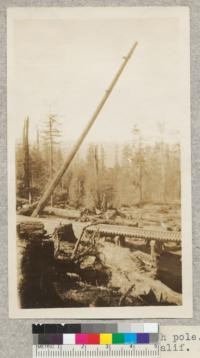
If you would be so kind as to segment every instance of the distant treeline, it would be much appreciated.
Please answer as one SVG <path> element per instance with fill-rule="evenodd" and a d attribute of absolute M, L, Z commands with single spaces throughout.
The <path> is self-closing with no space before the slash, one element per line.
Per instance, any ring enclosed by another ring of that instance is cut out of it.
<path fill-rule="evenodd" d="M 130 206 L 136 204 L 149 203 L 165 203 L 180 202 L 180 146 L 177 144 L 169 145 L 163 142 L 152 145 L 147 145 L 141 144 L 137 146 L 127 143 L 122 146 L 115 145 L 114 161 L 112 166 L 108 166 L 106 158 L 107 154 L 105 145 L 89 145 L 85 156 L 77 154 L 68 171 L 63 177 L 55 191 L 52 199 L 54 205 L 61 203 L 76 208 L 84 207 L 105 210 L 110 207 L 118 208 L 122 206 Z M 61 149 L 58 143 L 52 147 L 52 143 L 46 141 L 42 144 L 37 141 L 32 144 L 28 144 L 26 140 L 22 143 L 18 143 L 16 147 L 16 156 L 17 196 L 34 201 L 38 199 L 44 191 L 50 179 L 56 172 L 62 163 L 66 155 Z"/>

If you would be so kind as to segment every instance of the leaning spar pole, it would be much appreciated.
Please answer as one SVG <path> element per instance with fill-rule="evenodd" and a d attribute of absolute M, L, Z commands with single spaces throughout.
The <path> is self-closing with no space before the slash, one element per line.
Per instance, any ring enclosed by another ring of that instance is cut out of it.
<path fill-rule="evenodd" d="M 51 195 L 60 181 L 62 177 L 68 168 L 71 162 L 76 154 L 82 143 L 96 119 L 101 110 L 112 91 L 119 78 L 125 67 L 132 55 L 137 45 L 137 41 L 135 43 L 128 53 L 124 58 L 124 60 L 115 76 L 110 85 L 106 91 L 95 111 L 89 121 L 86 127 L 77 141 L 71 150 L 65 161 L 56 174 L 50 183 L 39 201 L 37 206 L 33 212 L 31 217 L 37 217 L 38 214 L 43 210 L 51 196 Z"/>

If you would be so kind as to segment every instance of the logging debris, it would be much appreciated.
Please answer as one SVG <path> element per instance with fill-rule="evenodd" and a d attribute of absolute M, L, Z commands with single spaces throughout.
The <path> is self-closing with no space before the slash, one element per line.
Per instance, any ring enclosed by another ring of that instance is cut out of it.
<path fill-rule="evenodd" d="M 157 269 L 153 263 L 149 252 L 143 252 L 135 248 L 120 246 L 114 241 L 99 237 L 98 231 L 88 235 L 84 229 L 78 240 L 74 233 L 72 224 L 58 225 L 52 235 L 47 235 L 44 224 L 39 221 L 28 220 L 17 225 L 18 245 L 20 252 L 20 276 L 19 289 L 22 308 L 51 307 L 127 306 L 162 305 L 180 305 L 182 301 L 181 292 L 177 292 L 175 284 L 173 289 L 162 282 Z"/>

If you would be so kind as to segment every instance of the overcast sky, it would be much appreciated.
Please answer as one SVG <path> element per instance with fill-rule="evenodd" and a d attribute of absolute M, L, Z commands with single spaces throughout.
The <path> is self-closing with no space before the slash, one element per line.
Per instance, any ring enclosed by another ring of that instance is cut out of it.
<path fill-rule="evenodd" d="M 165 129 L 165 140 L 171 142 L 177 141 L 182 121 L 183 111 L 182 104 L 183 86 L 181 80 L 182 74 L 179 19 L 175 17 L 154 17 L 146 18 L 135 16 L 133 8 L 133 15 L 124 16 L 124 13 L 104 18 L 101 11 L 93 16 L 87 16 L 87 11 L 58 19 L 53 13 L 51 17 L 41 18 L 26 16 L 22 19 L 15 20 L 12 33 L 10 38 L 12 50 L 9 54 L 9 116 L 17 126 L 17 138 L 21 135 L 24 118 L 29 115 L 31 124 L 31 138 L 35 136 L 36 126 L 40 127 L 50 113 L 56 114 L 62 123 L 63 134 L 62 141 L 66 143 L 76 139 L 90 117 L 122 62 L 122 57 L 127 54 L 134 42 L 138 40 L 138 45 L 132 57 L 88 136 L 86 141 L 110 142 L 121 142 L 130 141 L 132 137 L 131 131 L 137 122 L 146 141 L 153 141 L 159 138 L 161 123 Z"/>

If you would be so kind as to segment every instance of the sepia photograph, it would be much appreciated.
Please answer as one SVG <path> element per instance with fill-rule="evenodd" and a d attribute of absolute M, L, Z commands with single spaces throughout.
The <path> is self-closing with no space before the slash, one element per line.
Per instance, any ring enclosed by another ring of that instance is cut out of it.
<path fill-rule="evenodd" d="M 10 317 L 17 318 L 99 318 L 192 317 L 192 268 L 191 193 L 189 21 L 189 10 L 185 7 L 48 8 L 22 8 L 8 8 L 7 30 L 8 34 L 7 90 L 8 104 L 8 176 L 9 278 L 9 303 Z"/>

